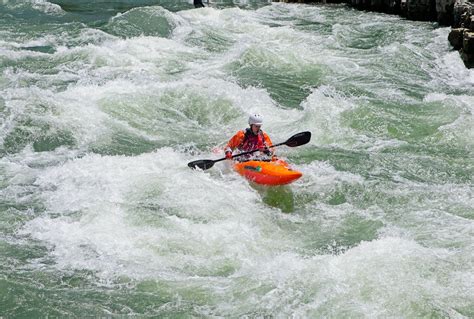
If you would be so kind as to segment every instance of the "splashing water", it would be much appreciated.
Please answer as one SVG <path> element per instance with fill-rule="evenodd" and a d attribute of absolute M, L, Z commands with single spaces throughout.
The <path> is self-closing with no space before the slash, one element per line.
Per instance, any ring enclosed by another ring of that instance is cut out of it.
<path fill-rule="evenodd" d="M 270 4 L 266 1 L 216 2 L 209 7 L 194 10 L 190 1 L 90 2 L 54 1 L 4 1 L 0 9 L 0 292 L 0 316 L 13 317 L 143 315 L 148 316 L 289 317 L 438 317 L 461 318 L 474 316 L 473 130 L 474 75 L 446 43 L 448 29 L 387 15 L 355 11 L 343 6 Z M 246 126 L 246 115 L 257 111 L 265 116 L 264 128 L 277 143 L 297 132 L 310 130 L 314 136 L 310 144 L 296 148 L 279 148 L 277 152 L 305 174 L 293 185 L 273 189 L 254 187 L 220 162 L 208 171 L 192 171 L 185 165 L 193 159 L 218 157 L 211 150 L 224 144 L 232 134 Z"/>

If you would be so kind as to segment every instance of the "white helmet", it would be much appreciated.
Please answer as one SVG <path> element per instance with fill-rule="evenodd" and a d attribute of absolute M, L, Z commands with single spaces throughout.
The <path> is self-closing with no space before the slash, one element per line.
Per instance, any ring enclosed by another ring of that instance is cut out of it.
<path fill-rule="evenodd" d="M 252 114 L 251 116 L 250 114 L 248 121 L 249 125 L 262 125 L 263 123 L 263 117 L 259 114 Z"/>

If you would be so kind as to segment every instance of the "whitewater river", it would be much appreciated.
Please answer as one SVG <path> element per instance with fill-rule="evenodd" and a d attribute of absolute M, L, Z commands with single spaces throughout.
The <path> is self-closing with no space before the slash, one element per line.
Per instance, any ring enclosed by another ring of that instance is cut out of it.
<path fill-rule="evenodd" d="M 400 17 L 354 10 L 345 6 L 287 4 L 246 1 L 237 6 L 228 1 L 198 10 L 186 1 L 82 1 L 0 1 L 0 318 L 109 316 L 122 315 L 183 317 L 376 318 L 474 318 L 474 70 L 467 70 L 446 39 L 450 28 L 439 28 L 435 23 L 406 21 Z M 312 131 L 311 143 L 297 148 L 279 147 L 276 151 L 305 175 L 290 186 L 268 189 L 251 185 L 221 162 L 206 171 L 193 171 L 186 166 L 192 160 L 223 157 L 219 150 L 237 130 L 245 128 L 249 112 L 260 112 L 265 118 L 264 128 L 276 144 L 301 131 Z"/>

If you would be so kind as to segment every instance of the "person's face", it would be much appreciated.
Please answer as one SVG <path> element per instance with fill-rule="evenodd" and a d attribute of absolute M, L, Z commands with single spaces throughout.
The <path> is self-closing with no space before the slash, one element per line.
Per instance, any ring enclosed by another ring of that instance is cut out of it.
<path fill-rule="evenodd" d="M 252 124 L 251 127 L 253 133 L 256 134 L 257 134 L 260 129 L 261 125 L 258 125 Z"/>

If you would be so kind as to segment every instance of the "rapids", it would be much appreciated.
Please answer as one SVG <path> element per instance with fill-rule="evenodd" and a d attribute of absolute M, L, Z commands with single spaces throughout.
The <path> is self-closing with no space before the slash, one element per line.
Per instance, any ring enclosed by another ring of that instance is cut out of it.
<path fill-rule="evenodd" d="M 162 316 L 171 317 L 215 317 L 446 318 L 474 318 L 474 118 L 474 70 L 468 70 L 446 41 L 449 30 L 432 23 L 407 21 L 396 16 L 358 11 L 338 5 L 271 4 L 265 1 L 214 1 L 210 7 L 194 9 L 191 1 L 138 1 L 2 0 L 0 10 L 0 317 Z M 278 143 L 295 133 L 308 130 L 313 133 L 311 143 L 297 148 L 278 147 L 277 153 L 304 173 L 303 177 L 289 186 L 270 189 L 251 185 L 221 162 L 205 172 L 188 169 L 188 161 L 223 156 L 216 152 L 236 131 L 245 127 L 248 112 L 260 112 L 265 118 L 263 129 Z"/>

